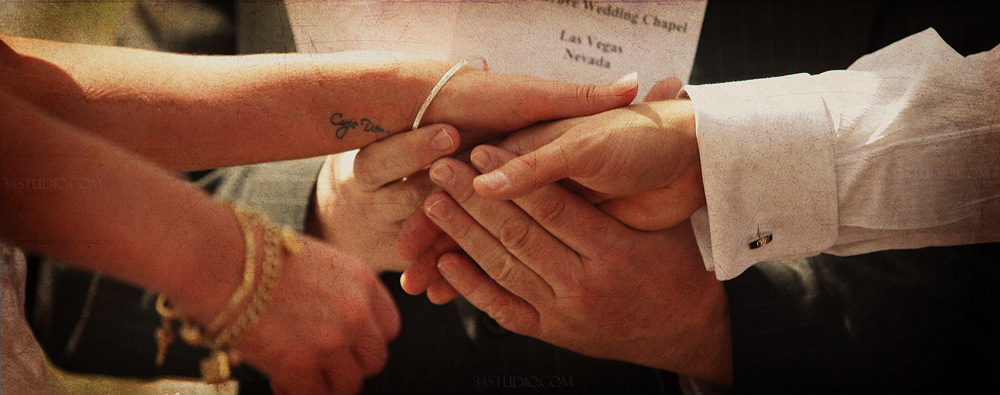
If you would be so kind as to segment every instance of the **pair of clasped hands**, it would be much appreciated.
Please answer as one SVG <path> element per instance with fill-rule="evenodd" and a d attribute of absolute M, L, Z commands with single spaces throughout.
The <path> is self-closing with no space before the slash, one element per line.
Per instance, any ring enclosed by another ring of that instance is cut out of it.
<path fill-rule="evenodd" d="M 581 116 L 539 123 L 530 120 L 551 119 L 552 108 L 538 107 L 525 116 L 533 126 L 502 136 L 458 129 L 446 124 L 431 124 L 383 139 L 354 152 L 330 156 L 321 171 L 316 196 L 322 234 L 379 271 L 404 271 L 400 285 L 413 296 L 425 292 L 431 301 L 441 305 L 461 295 L 507 329 L 594 357 L 614 359 L 670 370 L 708 381 L 726 382 L 732 379 L 728 368 L 729 344 L 724 291 L 712 273 L 705 270 L 687 218 L 705 203 L 691 101 L 675 98 L 681 82 L 673 78 L 659 82 L 641 104 L 630 105 L 638 89 L 634 74 L 612 84 L 612 91 L 627 92 L 617 96 L 604 94 L 604 87 L 546 92 L 567 97 L 544 103 Z"/>
<path fill-rule="evenodd" d="M 310 235 L 300 235 L 301 251 L 287 254 L 260 317 L 232 347 L 232 359 L 252 365 L 269 377 L 276 392 L 351 393 L 386 365 L 388 342 L 400 332 L 400 318 L 392 299 L 372 271 L 404 271 L 403 289 L 441 304 L 461 294 L 509 329 L 585 354 L 648 365 L 711 381 L 724 371 L 729 344 L 724 291 L 702 264 L 687 218 L 703 201 L 691 103 L 673 99 L 680 84 L 675 79 L 660 84 L 646 103 L 631 106 L 639 89 L 634 75 L 607 85 L 579 85 L 464 68 L 455 73 L 426 109 L 422 128 L 404 133 L 413 124 L 415 108 L 454 65 L 448 62 L 382 54 L 278 54 L 224 57 L 183 55 L 0 36 L 0 129 L 3 178 L 13 180 L 72 179 L 105 180 L 98 189 L 0 189 L 4 212 L 0 237 L 20 247 L 158 291 L 196 325 L 206 325 L 224 309 L 245 279 L 248 244 L 232 210 L 172 173 L 335 154 L 323 164 L 307 226 Z M 378 125 L 337 130 L 332 115 L 345 125 Z"/>

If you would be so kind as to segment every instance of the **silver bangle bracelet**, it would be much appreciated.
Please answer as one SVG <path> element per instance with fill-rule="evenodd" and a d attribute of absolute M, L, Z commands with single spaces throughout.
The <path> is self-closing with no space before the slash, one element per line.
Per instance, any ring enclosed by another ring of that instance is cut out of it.
<path fill-rule="evenodd" d="M 444 75 L 433 88 L 423 103 L 418 112 L 413 123 L 412 129 L 414 130 L 418 128 L 424 114 L 435 97 L 452 76 L 457 73 L 460 69 L 469 63 L 476 60 L 483 60 L 483 69 L 487 70 L 488 67 L 486 61 L 483 57 L 477 55 L 469 57 L 456 64 L 446 73 Z"/>

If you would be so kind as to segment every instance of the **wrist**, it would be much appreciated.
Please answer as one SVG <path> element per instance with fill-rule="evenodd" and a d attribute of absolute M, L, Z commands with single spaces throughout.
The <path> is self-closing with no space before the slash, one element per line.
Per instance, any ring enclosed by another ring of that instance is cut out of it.
<path fill-rule="evenodd" d="M 240 225 L 232 211 L 219 202 L 213 202 L 212 213 L 216 226 L 194 226 L 187 235 L 188 252 L 175 255 L 173 260 L 165 267 L 174 269 L 162 276 L 164 283 L 156 288 L 167 297 L 176 309 L 192 319 L 196 324 L 205 325 L 219 312 L 223 310 L 230 297 L 241 284 L 245 270 L 246 250 L 245 238 Z M 255 245 L 260 247 L 264 236 L 258 226 L 252 226 Z M 261 254 L 257 254 L 255 265 L 259 262 Z"/>
<path fill-rule="evenodd" d="M 245 240 L 245 253 L 243 279 L 239 286 L 229 298 L 222 310 L 212 314 L 211 320 L 175 310 L 172 306 L 168 306 L 166 295 L 161 294 L 157 300 L 157 310 L 161 317 L 161 326 L 155 333 L 158 346 L 156 364 L 161 367 L 165 361 L 167 350 L 176 337 L 174 333 L 175 322 L 181 322 L 179 335 L 189 345 L 205 347 L 211 351 L 210 356 L 201 361 L 202 378 L 209 383 L 219 383 L 230 379 L 231 366 L 230 355 L 245 333 L 256 324 L 272 298 L 282 267 L 286 252 L 293 256 L 301 251 L 300 239 L 290 227 L 276 225 L 264 211 L 230 206 L 236 217 Z M 264 235 L 258 252 L 257 229 Z M 261 262 L 258 269 L 258 256 Z"/>
<path fill-rule="evenodd" d="M 401 58 L 379 58 L 358 62 L 327 64 L 323 59 L 309 68 L 325 70 L 313 84 L 320 90 L 316 95 L 329 98 L 319 102 L 323 107 L 319 111 L 342 113 L 344 117 L 357 119 L 368 118 L 390 133 L 409 131 L 421 105 L 436 84 L 452 65 L 452 63 L 430 59 L 405 57 Z M 328 103 L 346 103 L 340 106 Z"/>
<path fill-rule="evenodd" d="M 689 224 L 683 223 L 669 231 L 680 232 L 681 239 L 674 240 L 679 253 L 670 264 L 675 268 L 674 277 L 685 280 L 673 288 L 674 295 L 672 301 L 662 298 L 670 304 L 657 310 L 661 312 L 668 312 L 655 327 L 662 328 L 646 349 L 646 365 L 680 374 L 701 381 L 726 386 L 732 386 L 732 344 L 728 298 L 724 284 L 716 279 L 713 273 L 705 270 Z"/>
<path fill-rule="evenodd" d="M 655 341 L 655 346 L 647 348 L 647 362 L 642 364 L 656 368 L 671 371 L 698 381 L 731 387 L 733 382 L 732 367 L 732 344 L 726 296 L 721 282 L 717 281 L 710 273 L 701 268 L 716 285 L 711 285 L 706 282 L 701 285 L 708 285 L 698 297 L 698 302 L 685 307 L 685 313 L 674 311 L 673 315 L 687 317 L 683 322 L 678 322 L 676 317 L 669 320 L 674 330 L 669 330 L 666 335 Z"/>

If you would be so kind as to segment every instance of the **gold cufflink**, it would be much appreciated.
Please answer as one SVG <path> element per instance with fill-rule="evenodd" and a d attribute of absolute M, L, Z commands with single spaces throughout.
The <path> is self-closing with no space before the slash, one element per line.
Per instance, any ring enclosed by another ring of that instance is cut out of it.
<path fill-rule="evenodd" d="M 768 244 L 773 240 L 773 236 L 770 232 L 766 232 L 763 234 L 760 233 L 759 227 L 758 226 L 757 234 L 757 238 L 749 243 L 749 247 L 751 250 L 755 249 L 760 248 Z"/>

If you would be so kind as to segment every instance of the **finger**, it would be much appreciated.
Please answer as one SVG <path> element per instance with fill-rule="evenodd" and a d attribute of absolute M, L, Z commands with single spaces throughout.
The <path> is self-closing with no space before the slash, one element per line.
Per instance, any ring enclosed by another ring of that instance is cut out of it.
<path fill-rule="evenodd" d="M 421 211 L 417 211 L 403 224 L 398 237 L 395 249 L 398 257 L 405 261 L 414 261 L 422 253 L 431 246 L 441 233 L 441 230 Z"/>
<path fill-rule="evenodd" d="M 359 362 L 362 372 L 365 377 L 370 377 L 376 374 L 383 369 L 386 363 L 388 354 L 387 345 L 387 340 L 384 336 L 375 320 L 370 320 L 366 326 L 366 328 L 361 330 L 362 335 L 355 333 L 355 343 L 352 347 L 353 352 Z"/>
<path fill-rule="evenodd" d="M 529 295 L 509 288 L 511 281 L 503 277 L 512 269 L 525 270 L 543 279 L 564 277 L 567 267 L 556 269 L 541 263 L 555 261 L 570 265 L 579 257 L 511 202 L 498 201 L 482 197 L 474 192 L 471 185 L 471 178 L 478 173 L 466 164 L 452 159 L 443 159 L 436 162 L 431 169 L 431 176 L 435 183 L 444 188 L 461 207 L 459 214 L 471 216 L 476 223 L 474 228 L 483 229 L 491 235 L 490 241 L 502 245 L 491 251 L 475 251 L 470 249 L 467 244 L 483 247 L 480 239 L 462 240 L 445 228 L 440 221 L 438 223 L 490 276 L 515 293 L 529 300 L 533 300 L 538 294 Z M 547 285 L 535 291 L 547 290 L 551 293 L 551 288 Z M 538 271 L 538 267 L 549 270 L 545 272 Z"/>
<path fill-rule="evenodd" d="M 486 133 L 508 132 L 521 129 L 539 122 L 594 114 L 630 104 L 635 99 L 638 89 L 637 76 L 634 72 L 608 85 L 586 85 L 560 82 L 522 75 L 510 75 L 481 72 L 457 74 L 441 93 L 442 103 L 490 103 L 488 115 L 480 115 L 476 121 L 457 126 L 462 129 L 474 129 Z M 461 108 L 457 106 L 437 107 L 433 103 L 427 113 L 440 112 L 432 119 L 469 119 L 469 112 L 482 110 L 478 108 Z"/>
<path fill-rule="evenodd" d="M 457 253 L 448 253 L 441 257 L 438 263 L 439 269 L 450 284 L 473 305 L 485 312 L 502 326 L 516 333 L 532 336 L 539 332 L 539 315 L 537 311 L 530 303 L 507 290 L 488 276 L 467 257 Z"/>
<path fill-rule="evenodd" d="M 572 120 L 563 120 L 550 122 L 540 124 L 520 130 L 510 135 L 498 143 L 488 145 L 495 145 L 520 155 L 524 155 L 550 143 L 562 135 L 573 125 L 577 123 Z"/>
<path fill-rule="evenodd" d="M 669 77 L 656 83 L 644 99 L 645 102 L 675 99 L 680 89 L 683 85 L 680 79 L 673 77 Z"/>
<path fill-rule="evenodd" d="M 442 124 L 432 124 L 409 132 L 396 134 L 370 144 L 360 150 L 354 162 L 354 174 L 360 184 L 370 190 L 375 189 L 414 173 L 428 166 L 436 159 L 450 155 L 458 149 L 460 140 L 458 131 L 453 126 Z"/>
<path fill-rule="evenodd" d="M 486 273 L 508 290 L 526 299 L 551 298 L 554 292 L 543 279 L 514 256 L 507 247 L 482 226 L 449 196 L 443 193 L 434 193 L 426 200 L 425 209 L 429 217 L 433 220 L 460 245 L 467 254 L 483 267 Z M 509 213 L 518 209 L 508 202 L 498 202 L 497 206 L 504 205 L 502 212 Z M 467 175 L 466 183 L 472 177 Z"/>
<path fill-rule="evenodd" d="M 511 202 L 503 202 L 485 198 L 475 193 L 472 187 L 472 178 L 478 173 L 465 163 L 446 158 L 435 162 L 431 169 L 431 179 L 445 190 L 461 207 L 462 213 L 469 215 L 478 223 L 476 227 L 484 229 L 495 237 L 490 239 L 502 244 L 505 253 L 509 253 L 520 267 L 525 267 L 537 273 L 542 278 L 556 278 L 564 274 L 562 269 L 543 273 L 533 268 L 537 263 L 551 261 L 570 263 L 578 258 L 574 252 L 569 249 Z M 492 255 L 478 255 L 439 223 L 438 224 L 477 262 L 495 279 L 503 286 L 509 285 L 491 269 L 492 264 L 504 270 L 507 262 L 497 259 L 496 252 Z M 523 297 L 529 296 L 515 291 Z"/>
<path fill-rule="evenodd" d="M 530 88 L 523 99 L 527 103 L 526 107 L 529 111 L 528 125 L 543 121 L 589 115 L 627 105 L 633 101 L 638 91 L 638 82 L 637 73 L 631 73 L 608 85 L 581 85 L 556 82 L 540 82 L 530 83 Z"/>
<path fill-rule="evenodd" d="M 622 224 L 609 217 L 581 197 L 556 184 L 548 184 L 533 192 L 512 201 L 549 233 L 577 253 L 590 257 L 599 256 L 602 252 L 610 250 L 609 240 L 619 240 L 626 236 L 621 233 L 628 231 Z M 516 160 L 514 154 L 497 147 L 490 147 L 474 154 L 473 164 L 484 165 L 483 170 L 488 171 L 493 167 L 499 166 L 510 160 Z M 530 265 L 534 260 L 525 260 L 534 270 L 544 273 L 540 267 Z M 596 233 L 605 237 L 594 237 Z M 474 156 L 480 156 L 478 161 Z"/>
<path fill-rule="evenodd" d="M 488 167 L 495 169 L 474 178 L 474 187 L 477 193 L 487 197 L 502 199 L 511 199 L 523 196 L 545 185 L 576 175 L 579 171 L 577 164 L 582 160 L 578 156 L 580 152 L 569 152 L 564 145 L 553 142 L 526 154 L 516 157 L 500 166 L 494 166 L 482 162 L 490 160 L 491 156 L 482 154 L 497 148 L 488 146 L 478 146 L 473 151 L 471 159 L 475 166 L 484 168 Z"/>
<path fill-rule="evenodd" d="M 354 352 L 346 346 L 330 355 L 323 367 L 323 376 L 328 383 L 330 389 L 322 392 L 296 391 L 303 393 L 324 393 L 329 392 L 337 394 L 354 394 L 360 392 L 363 384 L 363 372 L 361 367 Z"/>
<path fill-rule="evenodd" d="M 455 251 L 459 251 L 460 247 L 446 234 L 441 234 L 431 247 L 427 249 L 405 270 L 400 279 L 402 288 L 408 293 L 412 295 L 418 295 L 423 292 L 440 279 L 441 276 L 436 267 L 437 261 L 440 256 L 446 252 Z"/>
<path fill-rule="evenodd" d="M 459 296 L 459 294 L 444 277 L 439 277 L 438 280 L 427 289 L 427 297 L 433 304 L 442 305 L 447 303 Z"/>
<path fill-rule="evenodd" d="M 389 291 L 383 286 L 381 281 L 374 280 L 370 282 L 368 297 L 369 297 L 370 313 L 376 326 L 374 333 L 380 335 L 379 339 L 383 344 L 395 338 L 399 333 L 401 329 L 401 317 L 395 302 Z"/>
<path fill-rule="evenodd" d="M 285 354 L 283 360 L 279 362 L 281 365 L 280 374 L 268 374 L 273 386 L 282 393 L 329 393 L 333 387 L 333 382 L 324 371 L 325 360 L 321 363 L 317 359 L 304 358 L 299 354 Z M 264 372 L 272 371 L 265 368 Z"/>
<path fill-rule="evenodd" d="M 427 174 L 427 170 L 421 169 L 402 180 L 398 180 L 387 184 L 377 189 L 363 192 L 362 199 L 357 199 L 353 201 L 347 200 L 348 204 L 356 204 L 367 205 L 369 210 L 375 210 L 379 220 L 383 223 L 401 227 L 405 223 L 418 211 L 423 200 L 434 187 Z"/>
<path fill-rule="evenodd" d="M 436 267 L 436 261 L 439 256 L 429 249 L 415 261 L 408 266 L 401 275 L 400 280 L 401 288 L 410 295 L 418 295 L 426 291 L 440 276 Z"/>

